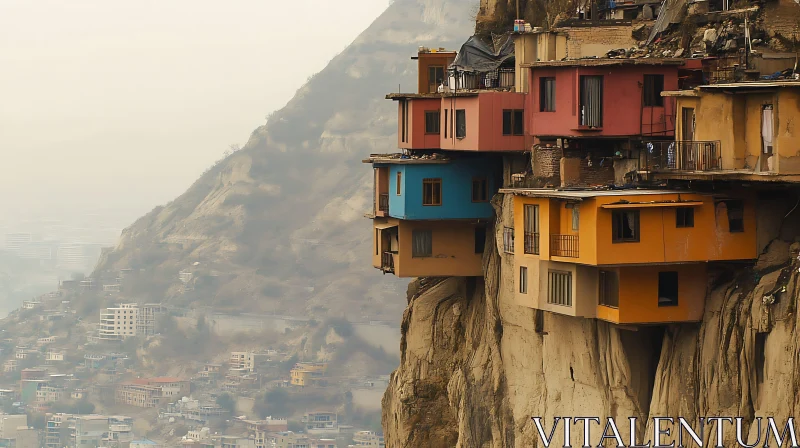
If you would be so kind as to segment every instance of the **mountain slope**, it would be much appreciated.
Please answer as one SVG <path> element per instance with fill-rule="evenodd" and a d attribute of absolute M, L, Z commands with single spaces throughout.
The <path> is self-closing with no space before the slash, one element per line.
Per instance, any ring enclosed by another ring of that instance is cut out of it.
<path fill-rule="evenodd" d="M 94 274 L 99 277 L 115 277 L 120 269 L 132 268 L 135 274 L 124 278 L 125 293 L 141 300 L 163 300 L 181 306 L 209 306 L 228 311 L 329 314 L 346 314 L 355 319 L 370 317 L 397 320 L 405 304 L 400 293 L 406 281 L 389 281 L 369 266 L 370 224 L 362 215 L 370 209 L 372 170 L 358 162 L 370 152 L 395 150 L 396 106 L 382 97 L 390 91 L 415 89 L 416 65 L 410 58 L 420 45 L 456 48 L 472 32 L 474 0 L 397 0 L 357 39 L 305 85 L 283 109 L 271 115 L 265 125 L 255 130 L 244 148 L 218 163 L 176 200 L 155 209 L 125 230 L 117 247 L 103 255 Z M 183 270 L 194 274 L 185 293 L 177 274 Z"/>

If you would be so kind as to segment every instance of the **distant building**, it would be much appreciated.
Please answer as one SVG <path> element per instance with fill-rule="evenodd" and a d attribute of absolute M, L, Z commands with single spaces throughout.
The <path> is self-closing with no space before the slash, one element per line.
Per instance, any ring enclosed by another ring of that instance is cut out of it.
<path fill-rule="evenodd" d="M 298 386 L 303 387 L 317 384 L 323 380 L 327 367 L 327 363 L 318 363 L 302 362 L 296 364 L 291 370 L 291 384 L 294 386 Z"/>
<path fill-rule="evenodd" d="M 308 434 L 333 434 L 339 432 L 338 417 L 337 413 L 324 411 L 306 413 L 302 419 L 305 429 Z"/>
<path fill-rule="evenodd" d="M 248 372 L 255 372 L 255 361 L 256 355 L 252 352 L 231 352 L 229 363 L 230 369 L 240 370 Z"/>
<path fill-rule="evenodd" d="M 353 436 L 353 444 L 349 445 L 348 448 L 364 447 L 375 448 L 385 448 L 384 436 L 383 436 L 371 431 L 357 431 Z"/>
<path fill-rule="evenodd" d="M 156 327 L 158 318 L 166 312 L 166 308 L 160 304 L 149 303 L 142 306 L 138 316 L 136 326 L 137 334 L 140 336 L 152 336 L 156 334 Z"/>
<path fill-rule="evenodd" d="M 46 353 L 46 357 L 45 358 L 46 362 L 57 362 L 64 361 L 65 352 L 61 351 L 55 351 L 51 350 Z"/>
<path fill-rule="evenodd" d="M 107 308 L 100 313 L 100 322 L 98 326 L 98 339 L 103 340 L 119 340 L 130 337 L 135 337 L 137 334 L 137 325 L 139 312 L 139 308 L 137 304 L 121 304 L 116 307 Z"/>
<path fill-rule="evenodd" d="M 148 439 L 142 439 L 140 440 L 134 440 L 130 442 L 130 448 L 164 448 L 164 444 Z"/>
<path fill-rule="evenodd" d="M 138 379 L 118 385 L 115 395 L 116 403 L 146 408 L 157 407 L 162 401 L 171 401 L 179 399 L 190 394 L 190 382 L 179 378 L 159 377 L 160 378 Z"/>

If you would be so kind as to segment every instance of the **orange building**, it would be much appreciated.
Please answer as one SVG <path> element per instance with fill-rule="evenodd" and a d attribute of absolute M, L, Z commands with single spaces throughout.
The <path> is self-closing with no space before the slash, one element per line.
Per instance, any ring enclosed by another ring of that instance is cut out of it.
<path fill-rule="evenodd" d="M 482 257 L 486 235 L 486 226 L 476 220 L 411 221 L 392 218 L 375 218 L 373 222 L 375 234 L 373 244 L 373 266 L 385 272 L 392 273 L 398 277 L 449 276 L 482 276 Z"/>
<path fill-rule="evenodd" d="M 565 191 L 533 189 L 507 189 L 500 192 L 514 194 L 514 229 L 508 232 L 514 236 L 515 286 L 517 300 L 521 305 L 568 315 L 597 318 L 620 324 L 632 324 L 698 321 L 702 316 L 706 290 L 708 262 L 757 259 L 754 199 L 689 192 L 654 190 Z"/>

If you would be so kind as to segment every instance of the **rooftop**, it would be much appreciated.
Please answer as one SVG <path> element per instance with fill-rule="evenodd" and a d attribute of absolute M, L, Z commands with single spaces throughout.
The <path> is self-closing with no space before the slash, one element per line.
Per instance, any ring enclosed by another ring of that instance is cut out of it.
<path fill-rule="evenodd" d="M 544 61 L 522 64 L 522 67 L 527 67 L 531 68 L 536 67 L 581 67 L 604 66 L 641 65 L 679 66 L 684 64 L 685 60 L 681 58 L 588 58 L 584 59 L 575 59 L 556 61 Z"/>
<path fill-rule="evenodd" d="M 531 197 L 542 197 L 580 200 L 587 198 L 617 196 L 641 196 L 652 195 L 675 194 L 698 194 L 697 192 L 689 191 L 665 190 L 632 189 L 610 190 L 564 190 L 546 189 L 524 188 L 506 188 L 498 190 L 501 193 L 505 193 Z"/>
<path fill-rule="evenodd" d="M 779 80 L 775 81 L 755 81 L 705 85 L 699 87 L 702 89 L 722 89 L 726 90 L 735 89 L 750 89 L 769 88 L 792 87 L 800 87 L 800 81 L 794 80 Z"/>
<path fill-rule="evenodd" d="M 406 155 L 399 153 L 392 153 L 388 154 L 372 154 L 361 162 L 370 164 L 377 163 L 404 164 L 440 164 L 449 163 L 450 159 L 447 157 L 437 153 L 420 155 Z"/>

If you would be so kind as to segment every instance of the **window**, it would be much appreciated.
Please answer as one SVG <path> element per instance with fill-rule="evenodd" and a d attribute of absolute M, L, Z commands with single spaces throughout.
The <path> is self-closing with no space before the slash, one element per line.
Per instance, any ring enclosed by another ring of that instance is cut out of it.
<path fill-rule="evenodd" d="M 435 93 L 438 91 L 438 87 L 444 82 L 444 66 L 429 66 L 428 71 L 429 93 Z"/>
<path fill-rule="evenodd" d="M 729 227 L 729 231 L 732 233 L 744 232 L 743 211 L 743 205 L 742 201 L 738 200 L 726 201 L 728 219 Z"/>
<path fill-rule="evenodd" d="M 503 234 L 503 241 L 504 253 L 510 254 L 514 254 L 514 228 L 505 227 Z"/>
<path fill-rule="evenodd" d="M 396 177 L 396 195 L 399 196 L 401 195 L 402 175 L 402 172 L 398 170 Z"/>
<path fill-rule="evenodd" d="M 466 137 L 466 114 L 464 109 L 460 109 L 455 111 L 455 124 L 456 128 L 455 132 L 458 139 L 462 139 Z"/>
<path fill-rule="evenodd" d="M 484 252 L 486 239 L 486 227 L 481 226 L 477 226 L 475 229 L 475 253 L 479 253 L 481 254 Z"/>
<path fill-rule="evenodd" d="M 661 93 L 664 89 L 664 75 L 644 75 L 644 80 L 643 91 L 644 96 L 643 100 L 645 106 L 651 107 L 656 106 L 660 107 L 663 106 L 663 98 L 661 97 Z"/>
<path fill-rule="evenodd" d="M 442 203 L 441 189 L 442 181 L 439 177 L 434 179 L 423 179 L 423 206 L 440 206 Z"/>
<path fill-rule="evenodd" d="M 507 136 L 512 135 L 516 136 L 524 134 L 524 111 L 516 109 L 503 109 L 503 135 Z"/>
<path fill-rule="evenodd" d="M 579 229 L 579 219 L 580 221 L 579 212 L 579 208 L 575 203 L 574 205 L 573 203 L 571 216 L 572 220 L 572 230 L 574 231 L 578 231 Z"/>
<path fill-rule="evenodd" d="M 425 111 L 425 130 L 426 134 L 440 134 L 440 110 L 434 111 Z"/>
<path fill-rule="evenodd" d="M 618 273 L 613 271 L 599 271 L 599 304 L 601 305 L 618 308 L 619 304 L 619 280 Z"/>
<path fill-rule="evenodd" d="M 539 205 L 524 205 L 524 254 L 539 254 Z"/>
<path fill-rule="evenodd" d="M 639 210 L 612 210 L 612 243 L 633 242 L 640 242 L 639 229 Z"/>
<path fill-rule="evenodd" d="M 449 125 L 448 118 L 448 109 L 445 109 L 444 112 L 444 138 L 447 139 L 448 137 L 448 129 Z"/>
<path fill-rule="evenodd" d="M 401 116 L 401 142 L 407 142 L 408 118 L 408 100 L 400 100 Z"/>
<path fill-rule="evenodd" d="M 603 109 L 602 105 L 603 99 L 603 76 L 580 76 L 580 118 L 579 125 L 589 127 L 602 127 L 603 117 Z"/>
<path fill-rule="evenodd" d="M 658 281 L 658 307 L 667 306 L 678 306 L 678 272 L 674 271 L 668 271 L 666 272 L 659 272 Z"/>
<path fill-rule="evenodd" d="M 379 243 L 380 231 L 379 229 L 375 229 L 375 243 L 374 241 L 375 249 L 375 255 L 379 255 Z"/>
<path fill-rule="evenodd" d="M 520 287 L 519 292 L 523 294 L 527 294 L 528 278 L 528 268 L 522 265 L 520 268 L 519 289 Z"/>
<path fill-rule="evenodd" d="M 551 304 L 566 306 L 572 306 L 572 276 L 571 272 L 565 271 L 548 271 L 548 293 L 547 302 Z"/>
<path fill-rule="evenodd" d="M 694 227 L 694 209 L 690 207 L 685 207 L 681 208 L 676 208 L 676 228 L 689 228 Z"/>
<path fill-rule="evenodd" d="M 472 202 L 488 202 L 488 182 L 486 178 L 473 178 L 472 183 Z"/>
<path fill-rule="evenodd" d="M 432 257 L 432 230 L 412 230 L 412 257 Z"/>
<path fill-rule="evenodd" d="M 555 99 L 555 78 L 551 77 L 540 78 L 540 111 L 545 112 L 553 112 L 556 110 Z"/>

